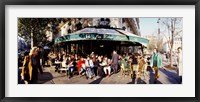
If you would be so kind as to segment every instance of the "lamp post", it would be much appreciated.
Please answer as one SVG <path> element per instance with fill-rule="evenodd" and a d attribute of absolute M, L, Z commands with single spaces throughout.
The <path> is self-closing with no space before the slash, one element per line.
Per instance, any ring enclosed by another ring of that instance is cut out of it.
<path fill-rule="evenodd" d="M 159 43 L 160 39 L 160 19 L 159 17 L 157 21 L 158 25 L 158 35 L 157 39 L 158 43 Z M 160 45 L 158 44 L 157 45 L 156 45 L 158 49 Z"/>
<path fill-rule="evenodd" d="M 159 26 L 160 22 L 160 18 L 159 17 L 157 21 L 158 25 L 158 37 L 160 34 L 160 24 Z"/>
<path fill-rule="evenodd" d="M 33 28 L 31 26 L 31 48 L 33 48 Z"/>

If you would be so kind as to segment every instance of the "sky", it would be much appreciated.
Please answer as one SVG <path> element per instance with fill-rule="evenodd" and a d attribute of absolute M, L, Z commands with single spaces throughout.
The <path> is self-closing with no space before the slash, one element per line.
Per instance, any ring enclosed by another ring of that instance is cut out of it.
<path fill-rule="evenodd" d="M 145 17 L 147 18 L 139 18 L 140 31 L 142 36 L 150 35 L 154 34 L 154 35 L 158 34 L 158 25 L 157 20 L 158 22 L 158 17 L 151 18 Z M 164 25 L 161 21 L 159 22 L 160 34 L 164 35 L 163 34 L 165 35 L 163 36 L 168 36 L 169 33 L 167 29 L 166 25 Z M 177 31 L 180 31 L 182 28 L 182 23 L 183 23 L 181 19 L 181 23 L 178 24 L 180 25 L 176 25 Z M 165 18 L 161 18 L 162 20 Z"/>
<path fill-rule="evenodd" d="M 153 35 L 151 34 L 156 33 L 157 35 L 158 29 L 158 22 L 157 24 L 158 18 L 139 18 L 139 22 L 141 34 L 142 36 L 149 35 Z"/>

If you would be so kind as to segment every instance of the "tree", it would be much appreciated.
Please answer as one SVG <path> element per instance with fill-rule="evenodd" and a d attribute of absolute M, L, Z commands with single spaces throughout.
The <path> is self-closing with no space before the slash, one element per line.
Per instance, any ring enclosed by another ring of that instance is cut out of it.
<path fill-rule="evenodd" d="M 162 25 L 166 28 L 168 32 L 168 36 L 164 36 L 168 39 L 167 40 L 170 52 L 170 67 L 174 66 L 171 64 L 173 64 L 172 61 L 172 57 L 174 42 L 174 37 L 178 35 L 182 32 L 182 18 L 162 18 L 161 21 L 162 21 Z"/>
<path fill-rule="evenodd" d="M 153 35 L 151 36 L 154 38 L 149 39 L 148 49 L 152 51 L 154 48 L 158 48 L 159 51 L 162 51 L 163 47 L 163 40 L 162 36 L 160 37 L 153 37 Z"/>
<path fill-rule="evenodd" d="M 42 45 L 40 44 L 44 45 L 49 42 L 47 39 L 46 34 L 45 36 L 47 30 L 48 31 L 52 31 L 54 35 L 55 34 L 59 33 L 58 32 L 57 27 L 61 21 L 67 22 L 65 21 L 68 19 L 61 18 L 63 19 L 59 18 L 18 18 L 18 35 L 24 38 L 26 42 L 28 42 L 30 45 L 31 37 L 31 33 L 33 34 L 33 38 L 34 44 L 32 45 Z"/>

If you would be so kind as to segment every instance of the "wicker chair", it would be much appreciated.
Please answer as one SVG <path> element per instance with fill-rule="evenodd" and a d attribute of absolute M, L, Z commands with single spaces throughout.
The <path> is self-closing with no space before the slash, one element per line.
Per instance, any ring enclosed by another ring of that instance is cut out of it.
<path fill-rule="evenodd" d="M 120 68 L 121 66 L 121 74 L 125 76 L 126 75 L 130 75 L 131 73 L 131 67 L 130 69 L 131 65 L 132 64 L 127 63 L 124 59 L 122 59 L 121 64 Z"/>

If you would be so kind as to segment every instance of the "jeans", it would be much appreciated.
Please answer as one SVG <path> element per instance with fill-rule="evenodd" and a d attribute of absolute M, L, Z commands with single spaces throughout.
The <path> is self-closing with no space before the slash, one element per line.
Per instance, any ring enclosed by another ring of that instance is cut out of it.
<path fill-rule="evenodd" d="M 85 72 L 86 70 L 83 68 L 81 68 L 79 73 L 81 74 Z"/>
<path fill-rule="evenodd" d="M 88 67 L 86 70 L 87 77 L 90 77 L 90 79 L 93 75 L 94 77 L 94 74 L 91 69 L 91 67 Z"/>
<path fill-rule="evenodd" d="M 74 67 L 69 67 L 68 70 L 68 74 L 70 78 L 72 75 L 72 73 L 74 69 Z"/>
<path fill-rule="evenodd" d="M 94 66 L 92 68 L 91 66 L 92 73 L 95 75 L 97 75 L 97 68 L 98 67 Z"/>

